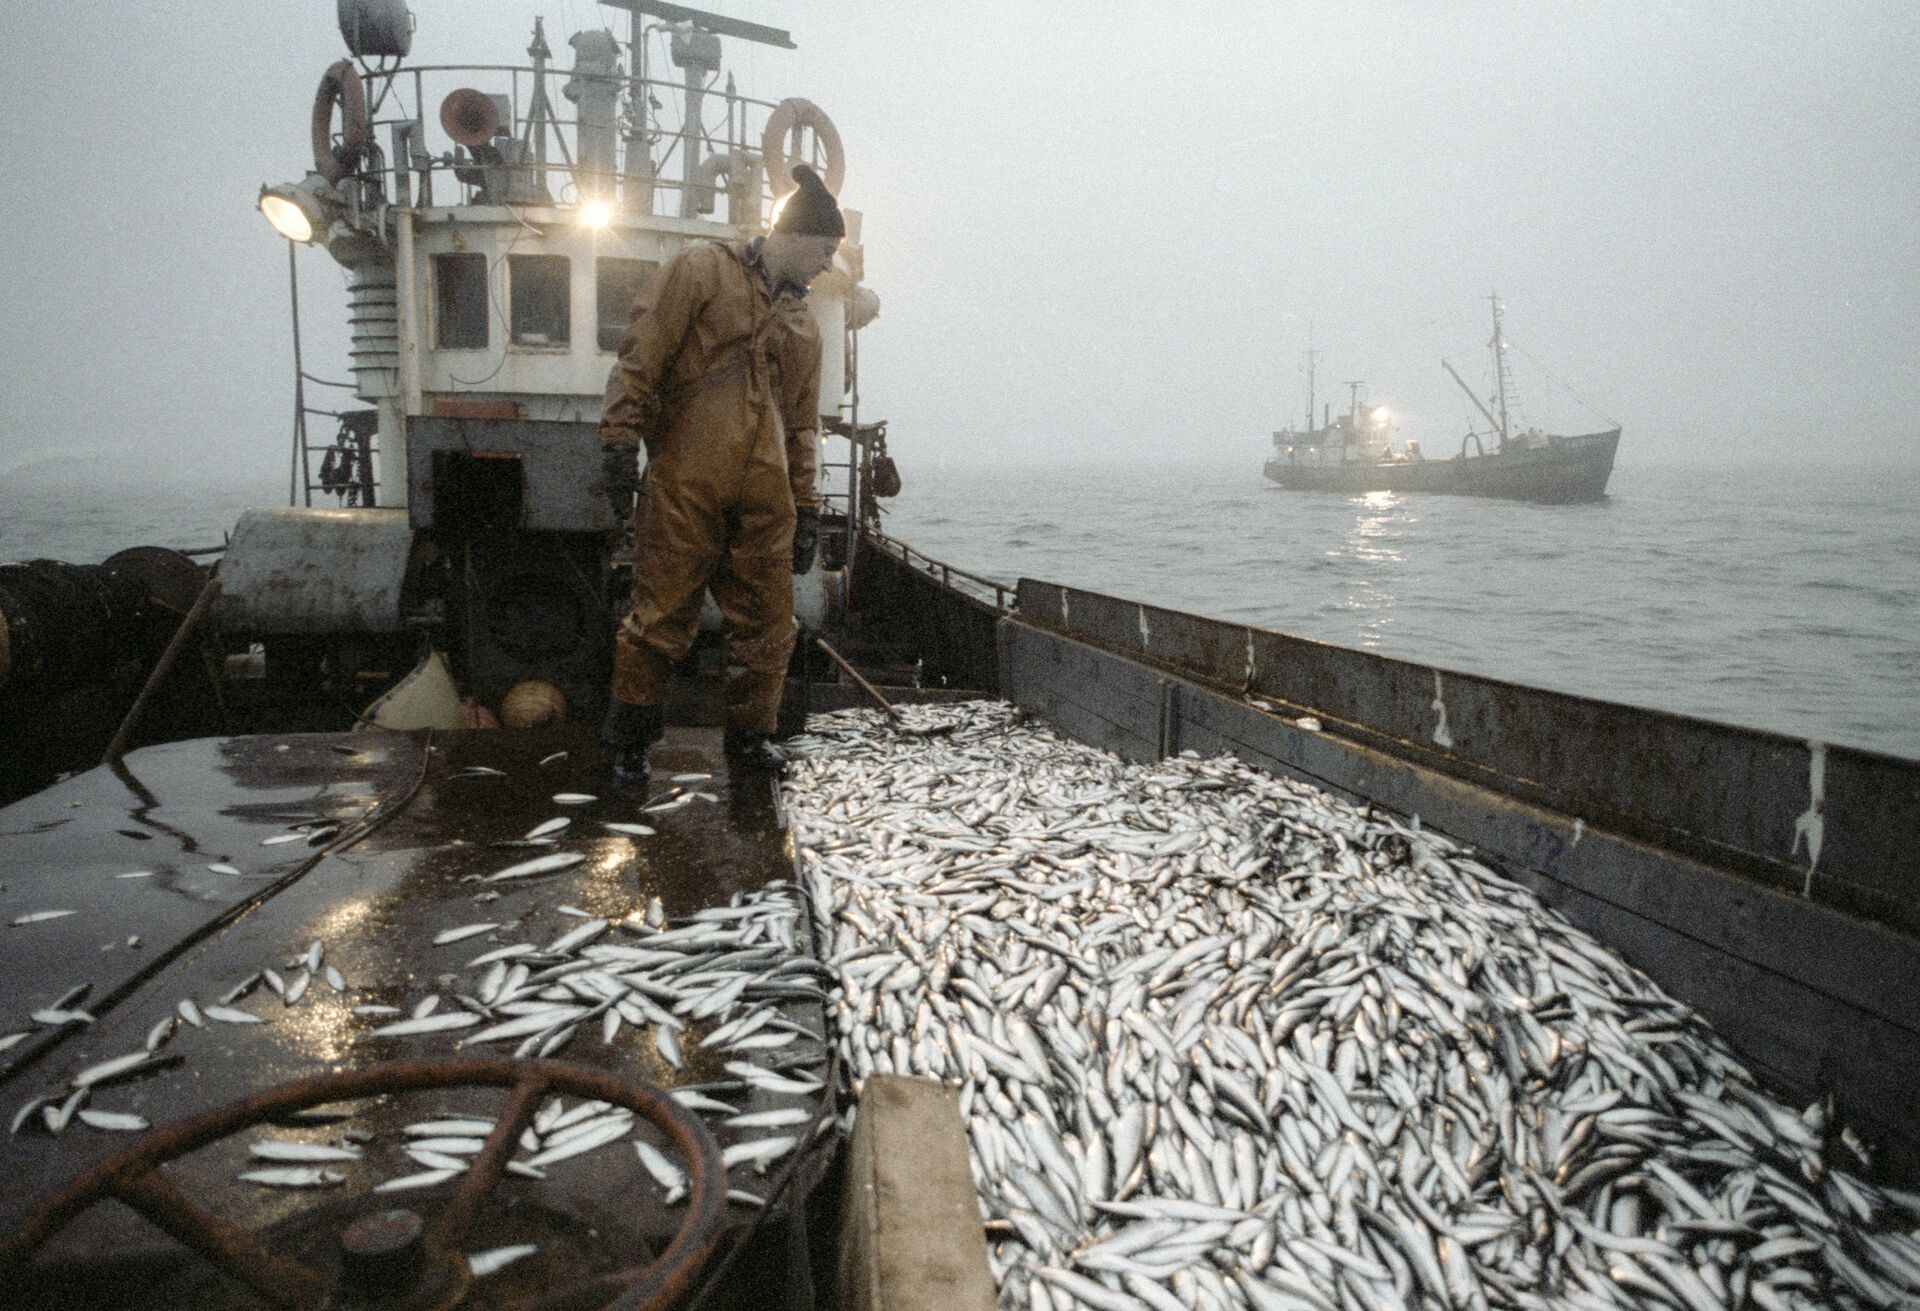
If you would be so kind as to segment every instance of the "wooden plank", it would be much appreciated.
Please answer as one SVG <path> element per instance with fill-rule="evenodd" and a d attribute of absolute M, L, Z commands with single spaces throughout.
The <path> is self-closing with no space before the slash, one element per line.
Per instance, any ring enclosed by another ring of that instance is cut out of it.
<path fill-rule="evenodd" d="M 938 1082 L 886 1075 L 869 1076 L 859 1099 L 848 1155 L 836 1271 L 841 1304 L 845 1311 L 993 1311 L 996 1299 L 957 1094 Z"/>

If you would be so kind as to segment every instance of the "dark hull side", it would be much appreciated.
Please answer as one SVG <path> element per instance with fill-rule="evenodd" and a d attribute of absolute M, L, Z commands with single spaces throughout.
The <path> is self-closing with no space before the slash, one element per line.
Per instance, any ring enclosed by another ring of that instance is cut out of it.
<path fill-rule="evenodd" d="M 1613 431 L 1554 439 L 1552 446 L 1444 459 L 1380 463 L 1358 461 L 1339 465 L 1300 464 L 1276 456 L 1265 464 L 1266 477 L 1288 489 L 1338 492 L 1348 494 L 1382 491 L 1470 495 L 1556 504 L 1598 501 L 1604 497 L 1621 431 Z"/>

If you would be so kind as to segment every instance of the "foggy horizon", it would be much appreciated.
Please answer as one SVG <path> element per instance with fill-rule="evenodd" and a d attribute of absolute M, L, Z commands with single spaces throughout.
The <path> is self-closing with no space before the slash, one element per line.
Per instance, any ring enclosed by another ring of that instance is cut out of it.
<path fill-rule="evenodd" d="M 798 52 L 725 42 L 726 67 L 750 96 L 804 96 L 826 107 L 848 144 L 843 203 L 864 213 L 867 275 L 883 311 L 862 337 L 862 418 L 886 418 L 905 469 L 1244 457 L 1254 479 L 1272 433 L 1302 417 L 1308 335 L 1320 355 L 1319 394 L 1341 409 L 1354 378 L 1432 455 L 1451 454 L 1473 412 L 1438 362 L 1485 386 L 1488 290 L 1505 302 L 1522 420 L 1565 433 L 1622 425 L 1621 464 L 1751 458 L 1904 465 L 1920 458 L 1910 400 L 1920 379 L 1919 271 L 1900 237 L 1920 195 L 1903 74 L 1920 62 L 1920 15 L 1895 5 L 1763 3 L 1732 11 L 1608 4 L 1552 12 L 1507 6 L 1215 11 L 1210 22 L 1084 5 L 990 6 L 899 19 L 874 3 L 820 11 L 759 0 L 714 9 L 793 31 Z M 307 112 L 320 70 L 343 53 L 331 2 L 263 8 L 229 1 L 169 12 L 35 2 L 17 6 L 6 68 L 19 100 L 5 146 L 7 282 L 0 473 L 68 452 L 148 451 L 158 466 L 212 458 L 235 476 L 286 474 L 292 378 L 284 245 L 253 208 L 256 188 L 305 173 Z M 416 0 L 415 63 L 520 63 L 537 12 L 564 70 L 570 33 L 625 18 L 598 4 Z M 344 273 L 319 249 L 299 256 L 307 369 L 345 378 Z"/>

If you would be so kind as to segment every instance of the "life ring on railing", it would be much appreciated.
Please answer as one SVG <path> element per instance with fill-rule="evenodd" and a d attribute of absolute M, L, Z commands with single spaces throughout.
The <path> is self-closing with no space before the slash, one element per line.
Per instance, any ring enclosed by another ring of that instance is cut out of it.
<path fill-rule="evenodd" d="M 812 102 L 801 98 L 788 98 L 778 104 L 767 119 L 761 143 L 767 174 L 777 197 L 794 189 L 785 150 L 787 136 L 797 127 L 811 127 L 826 152 L 826 168 L 823 180 L 827 190 L 837 196 L 843 183 L 845 174 L 845 155 L 840 135 L 825 111 Z"/>
<path fill-rule="evenodd" d="M 337 183 L 351 172 L 368 143 L 369 131 L 368 109 L 363 81 L 351 60 L 341 59 L 329 67 L 323 75 L 316 93 L 311 119 L 311 132 L 315 170 L 330 183 Z M 337 148 L 332 141 L 333 111 L 338 104 L 342 121 L 341 140 Z"/>

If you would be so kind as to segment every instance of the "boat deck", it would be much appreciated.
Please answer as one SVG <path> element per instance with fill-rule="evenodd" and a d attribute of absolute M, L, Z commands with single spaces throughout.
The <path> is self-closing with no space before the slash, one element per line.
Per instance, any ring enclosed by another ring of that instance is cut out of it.
<path fill-rule="evenodd" d="M 523 943 L 533 971 L 573 954 L 646 947 L 648 909 L 695 934 L 734 922 L 710 913 L 792 875 L 792 857 L 772 784 L 729 779 L 715 729 L 676 729 L 654 753 L 656 797 L 681 773 L 692 802 L 647 814 L 636 800 L 604 794 L 601 750 L 584 727 L 510 733 L 308 735 L 185 742 L 143 750 L 0 810 L 0 922 L 60 909 L 72 914 L 1 928 L 5 1006 L 0 1034 L 29 1033 L 0 1056 L 0 1106 L 9 1124 L 38 1097 L 53 1097 L 0 1142 L 9 1187 L 0 1191 L 0 1234 L 13 1233 L 46 1198 L 140 1136 L 86 1124 L 81 1112 L 139 1117 L 157 1128 L 290 1082 L 385 1062 L 509 1055 L 515 1040 L 457 1050 L 477 1027 L 383 1037 L 373 1031 L 409 1018 L 432 996 L 441 1016 L 485 1009 L 489 952 Z M 426 1169 L 405 1154 L 404 1126 L 432 1119 L 497 1116 L 507 1093 L 496 1086 L 368 1097 L 332 1123 L 281 1121 L 201 1149 L 164 1172 L 180 1192 L 318 1268 L 337 1261 L 337 1235 L 350 1220 L 381 1206 L 408 1205 L 431 1217 L 448 1187 L 375 1195 L 374 1185 Z M 627 1021 L 604 1041 L 605 1007 L 534 1053 L 665 1088 L 705 1087 L 739 1112 L 805 1109 L 805 1123 L 780 1130 L 727 1128 L 717 1113 L 703 1116 L 720 1146 L 777 1133 L 824 1143 L 832 1097 L 745 1086 L 722 1066 L 746 1060 L 818 1085 L 825 1056 L 822 1005 L 812 997 L 805 921 L 794 898 L 785 982 L 707 1016 L 694 1004 L 672 1065 L 654 1026 Z M 668 1206 L 625 1140 L 553 1162 L 539 1179 L 507 1174 L 462 1245 L 466 1253 L 530 1242 L 540 1249 L 475 1288 L 508 1300 L 551 1289 L 553 1277 L 608 1269 L 611 1252 L 637 1264 L 664 1245 L 688 1209 Z M 59 1287 L 62 1305 L 154 1305 L 257 1305 L 128 1209 L 106 1204 L 89 1210 L 34 1258 L 35 1278 Z M 269 1187 L 237 1179 L 247 1169 L 316 1167 L 248 1158 L 247 1138 L 360 1146 L 359 1159 L 321 1164 L 345 1177 L 324 1187 Z M 754 1204 L 820 1152 L 733 1167 L 721 1225 L 739 1230 L 760 1212 Z M 741 1010 L 762 1009 L 769 998 L 780 1023 L 805 1032 L 770 1052 L 703 1049 L 698 1039 Z M 68 1092 L 86 1069 L 146 1048 L 156 1031 L 173 1030 L 154 1054 L 166 1064 L 102 1083 L 74 1106 Z M 67 1004 L 93 1020 L 43 1023 L 28 1018 L 85 983 L 91 991 Z M 582 857 L 569 868 L 495 880 L 514 864 L 567 852 Z M 719 959 L 679 975 L 682 999 L 697 980 L 728 980 Z M 516 846 L 534 826 L 566 817 L 551 846 Z M 259 1022 L 224 1022 L 208 1013 L 252 977 L 254 988 L 223 1003 Z M 609 920 L 585 946 L 554 950 L 565 934 Z M 494 926 L 437 946 L 434 938 L 476 923 Z M 186 998 L 198 1006 L 199 1027 L 176 1019 Z M 644 824 L 653 834 L 613 832 L 605 823 Z M 494 1011 L 468 1025 L 507 1021 L 512 1011 Z"/>

